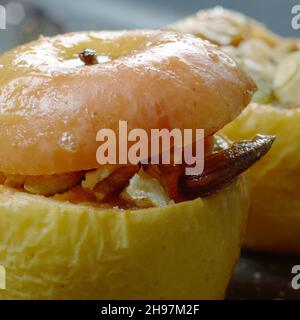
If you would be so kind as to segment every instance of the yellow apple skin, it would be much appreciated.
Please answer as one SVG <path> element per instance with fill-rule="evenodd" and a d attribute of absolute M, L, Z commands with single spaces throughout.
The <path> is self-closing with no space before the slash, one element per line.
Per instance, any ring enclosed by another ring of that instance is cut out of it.
<path fill-rule="evenodd" d="M 244 231 L 249 201 L 247 180 L 242 175 L 227 188 L 207 198 L 201 198 L 164 207 L 136 210 L 100 209 L 86 204 L 78 205 L 13 190 L 3 186 L 0 187 L 0 264 L 6 268 L 6 290 L 0 290 L 0 299 L 223 299 L 234 266 L 239 256 L 241 241 Z"/>
<path fill-rule="evenodd" d="M 250 180 L 252 192 L 250 209 L 247 229 L 243 247 L 257 251 L 282 252 L 300 253 L 300 132 L 300 108 L 291 109 L 277 108 L 270 105 L 259 105 L 252 103 L 242 113 L 237 119 L 223 129 L 222 132 L 233 140 L 247 139 L 258 133 L 276 135 L 276 140 L 268 154 L 255 164 L 249 171 Z"/>

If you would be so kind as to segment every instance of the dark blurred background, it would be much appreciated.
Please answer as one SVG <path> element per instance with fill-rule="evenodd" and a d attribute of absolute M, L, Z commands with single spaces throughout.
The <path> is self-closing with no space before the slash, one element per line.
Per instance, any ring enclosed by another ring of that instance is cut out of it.
<path fill-rule="evenodd" d="M 291 8 L 300 2 L 296 0 L 234 0 L 62 0 L 0 0 L 0 4 L 6 7 L 7 19 L 6 30 L 0 30 L 0 52 L 21 43 L 37 38 L 40 34 L 51 35 L 61 32 L 79 30 L 116 29 L 155 28 L 164 26 L 195 12 L 200 9 L 212 7 L 218 5 L 237 10 L 255 18 L 267 24 L 273 31 L 286 36 L 300 36 L 300 30 L 296 31 L 292 29 L 291 24 L 292 15 Z"/>

